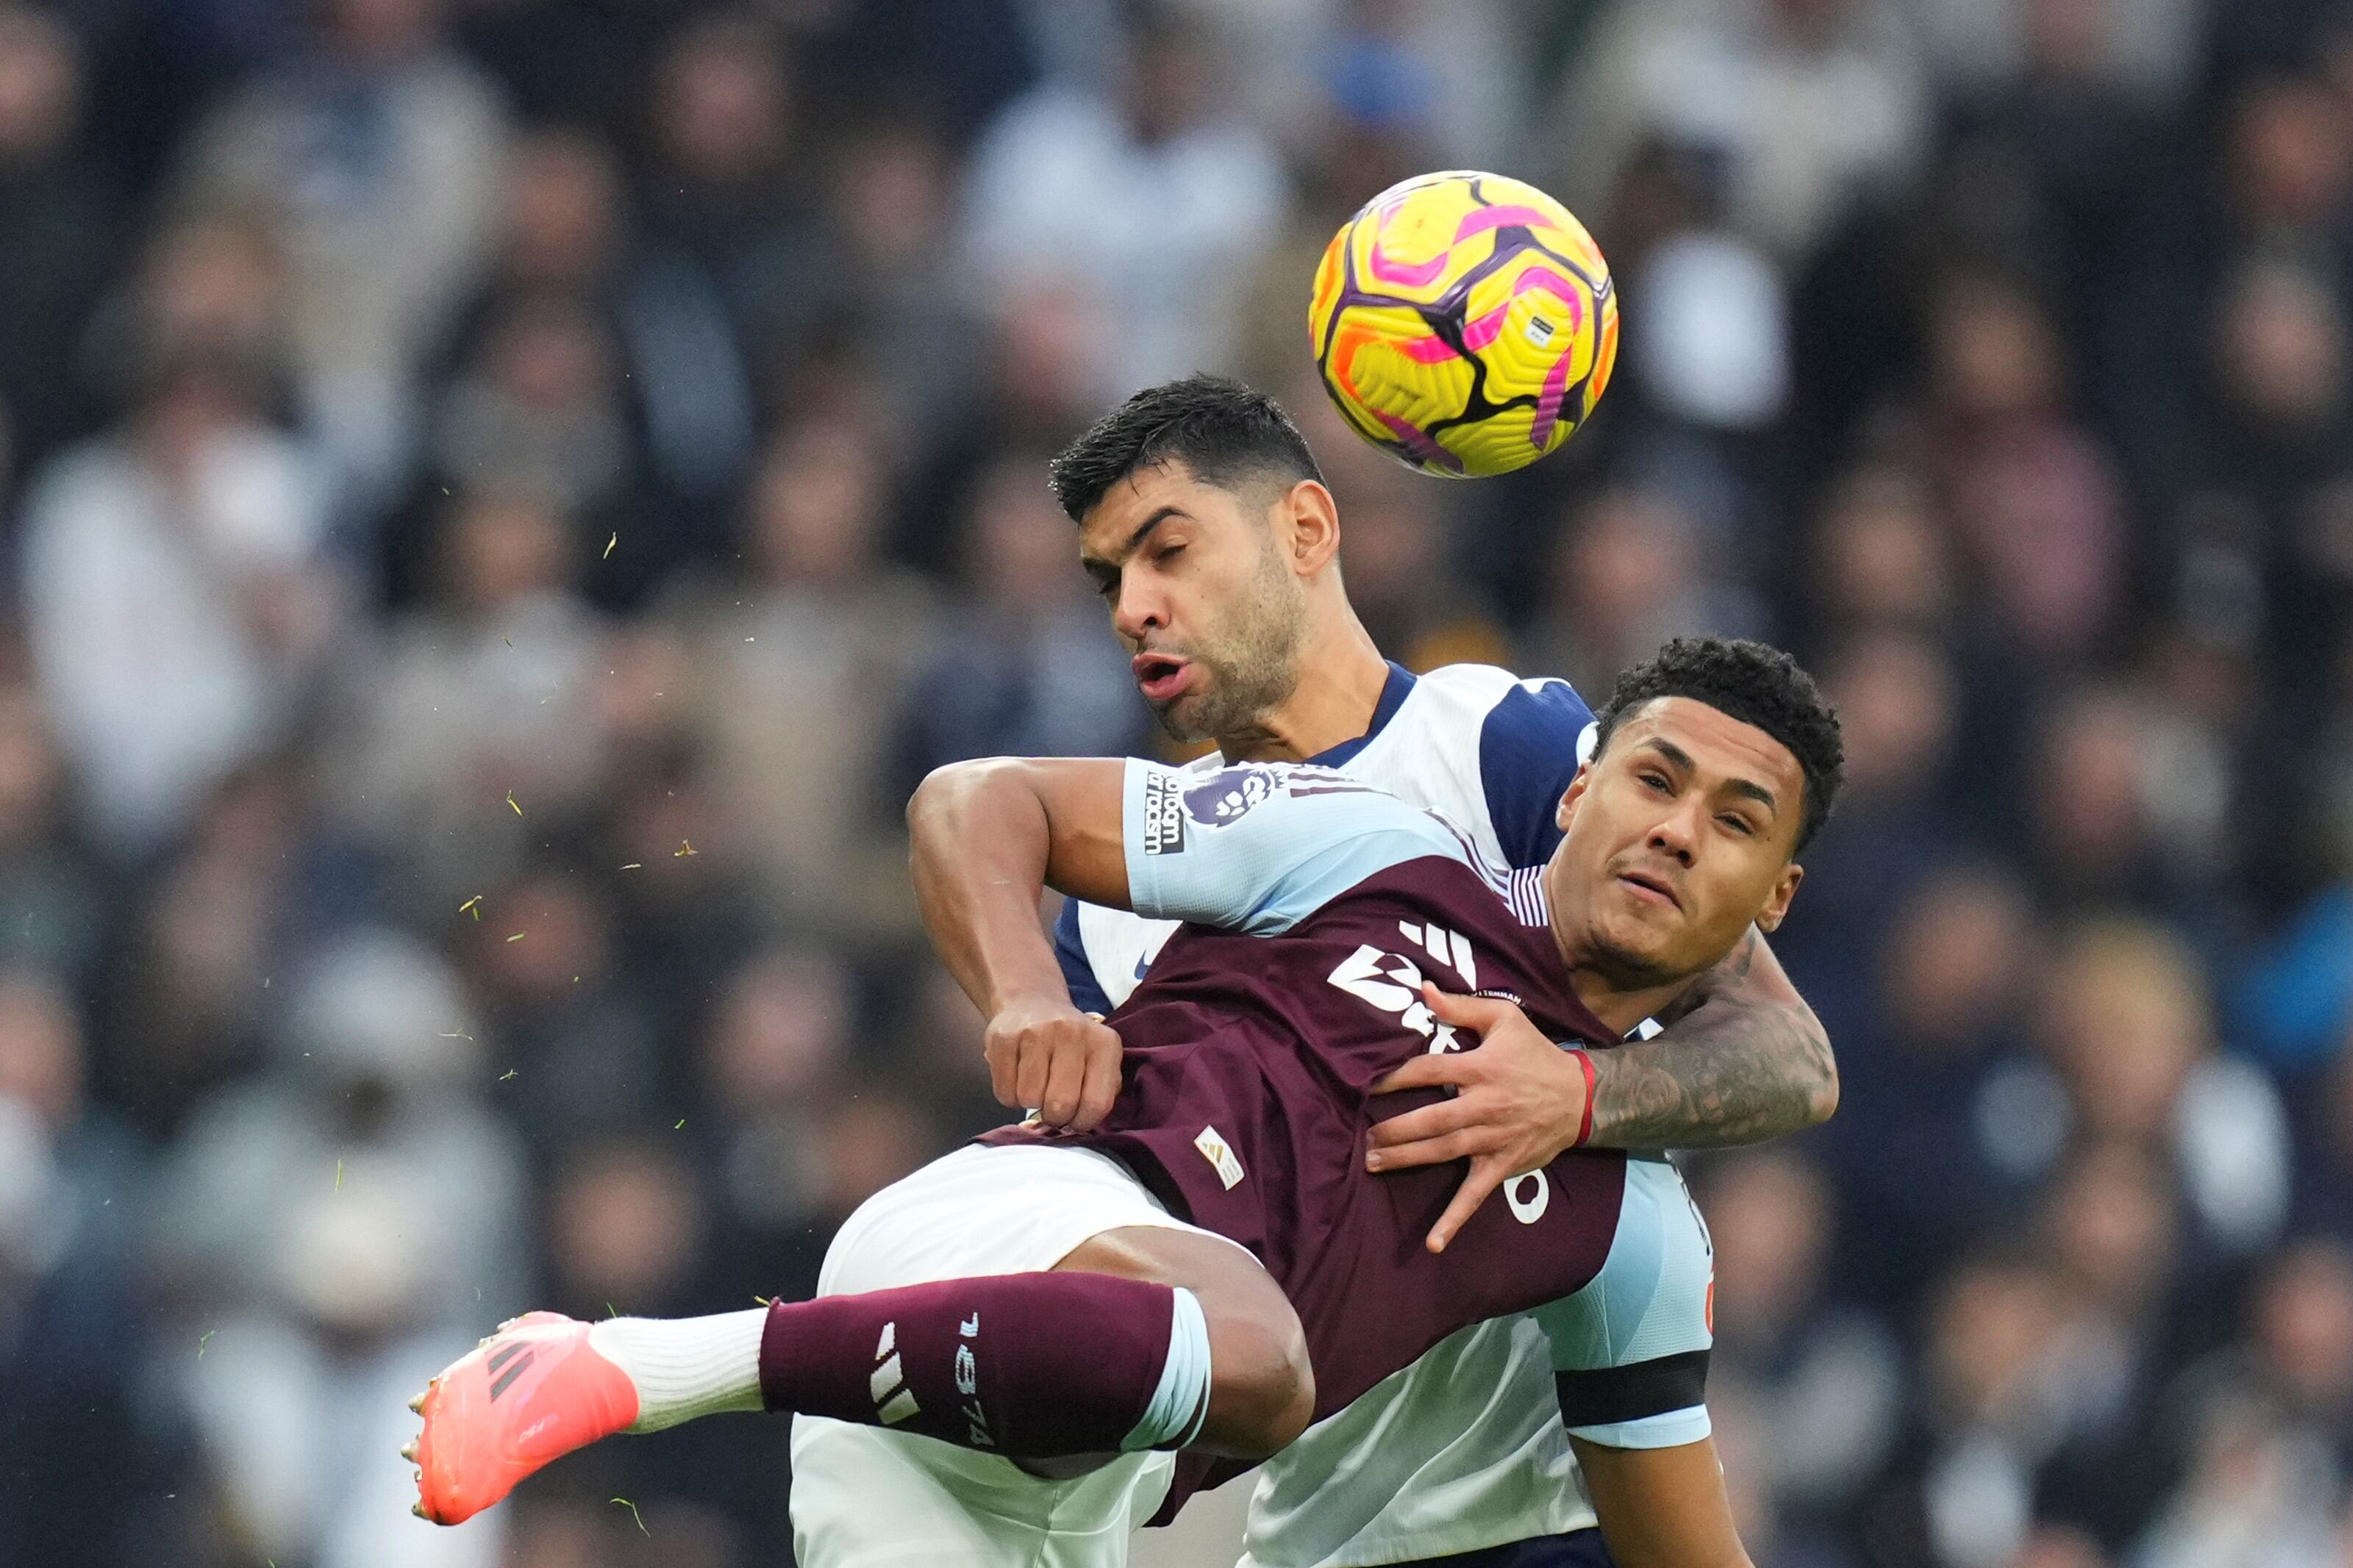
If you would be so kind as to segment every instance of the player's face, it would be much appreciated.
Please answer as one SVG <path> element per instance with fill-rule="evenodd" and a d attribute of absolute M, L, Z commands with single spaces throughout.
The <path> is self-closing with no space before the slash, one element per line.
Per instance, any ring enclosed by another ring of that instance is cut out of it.
<path fill-rule="evenodd" d="M 1692 698 L 1657 699 L 1621 719 L 1602 754 L 1578 772 L 1558 809 L 1565 837 L 1546 874 L 1556 928 L 1575 963 L 1592 965 L 1626 988 L 1667 983 L 1702 973 L 1727 952 L 1753 921 L 1768 931 L 1778 926 L 1803 872 L 1791 860 L 1804 810 L 1802 772 L 1793 753 L 1766 732 Z"/>
<path fill-rule="evenodd" d="M 1082 523 L 1082 560 L 1110 609 L 1113 628 L 1130 652 L 1139 689 L 1170 736 L 1186 742 L 1249 733 L 1295 689 L 1308 620 L 1306 591 L 1280 545 L 1281 490 L 1274 486 L 1232 490 L 1197 480 L 1181 462 L 1144 468 L 1112 488 Z"/>

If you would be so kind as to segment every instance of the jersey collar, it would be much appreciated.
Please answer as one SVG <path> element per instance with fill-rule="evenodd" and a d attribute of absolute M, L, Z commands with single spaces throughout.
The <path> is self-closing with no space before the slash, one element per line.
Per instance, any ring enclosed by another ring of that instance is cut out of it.
<path fill-rule="evenodd" d="M 1388 726 L 1416 683 L 1416 676 L 1395 661 L 1388 661 L 1388 673 L 1369 726 L 1364 733 L 1305 760 L 1309 764 L 1336 768 L 1352 760 Z"/>
<path fill-rule="evenodd" d="M 1542 881 L 1545 866 L 1538 866 L 1511 870 L 1502 888 L 1506 903 L 1522 924 L 1532 927 L 1548 927 L 1550 923 L 1549 904 Z"/>

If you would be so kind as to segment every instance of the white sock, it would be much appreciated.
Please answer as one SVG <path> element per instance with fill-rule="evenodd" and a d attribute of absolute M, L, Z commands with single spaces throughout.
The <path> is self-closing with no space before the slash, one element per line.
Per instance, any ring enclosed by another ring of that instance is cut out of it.
<path fill-rule="evenodd" d="M 762 1409 L 759 1373 L 760 1348 L 767 1310 L 754 1309 L 710 1316 L 676 1320 L 615 1318 L 596 1321 L 589 1331 L 589 1345 L 628 1375 L 639 1397 L 639 1417 L 625 1431 L 646 1434 L 718 1412 Z"/>

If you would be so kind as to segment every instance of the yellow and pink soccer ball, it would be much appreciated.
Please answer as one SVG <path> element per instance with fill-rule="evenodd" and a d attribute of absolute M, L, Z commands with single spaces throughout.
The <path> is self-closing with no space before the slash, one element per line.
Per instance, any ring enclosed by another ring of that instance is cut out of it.
<path fill-rule="evenodd" d="M 1527 184 L 1491 174 L 1459 171 L 1419 175 L 1380 193 L 1338 230 L 1318 266 L 1309 315 L 1314 349 L 1325 389 L 1356 433 L 1414 468 L 1450 477 L 1486 476 L 1514 470 L 1560 447 L 1584 421 L 1609 383 L 1618 342 L 1617 303 L 1606 263 L 1584 226 L 1556 201 Z"/>

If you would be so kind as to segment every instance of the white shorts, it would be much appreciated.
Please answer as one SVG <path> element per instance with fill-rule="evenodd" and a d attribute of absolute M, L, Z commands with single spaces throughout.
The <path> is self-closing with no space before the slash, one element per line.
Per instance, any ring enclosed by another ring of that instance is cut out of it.
<path fill-rule="evenodd" d="M 1050 1481 L 1033 1477 L 1003 1458 L 892 1430 L 808 1416 L 794 1417 L 791 1510 L 799 1568 L 1120 1568 L 1132 1533 L 1156 1510 L 1166 1492 L 1174 1456 L 1161 1451 L 1124 1455 L 1073 1480 Z M 1109 1230 L 1144 1226 L 1213 1235 L 1172 1215 L 1122 1164 L 1092 1150 L 975 1145 L 957 1150 L 876 1194 L 849 1216 L 827 1252 L 818 1294 L 849 1294 L 953 1279 L 1048 1270 L 1090 1238 Z"/>

